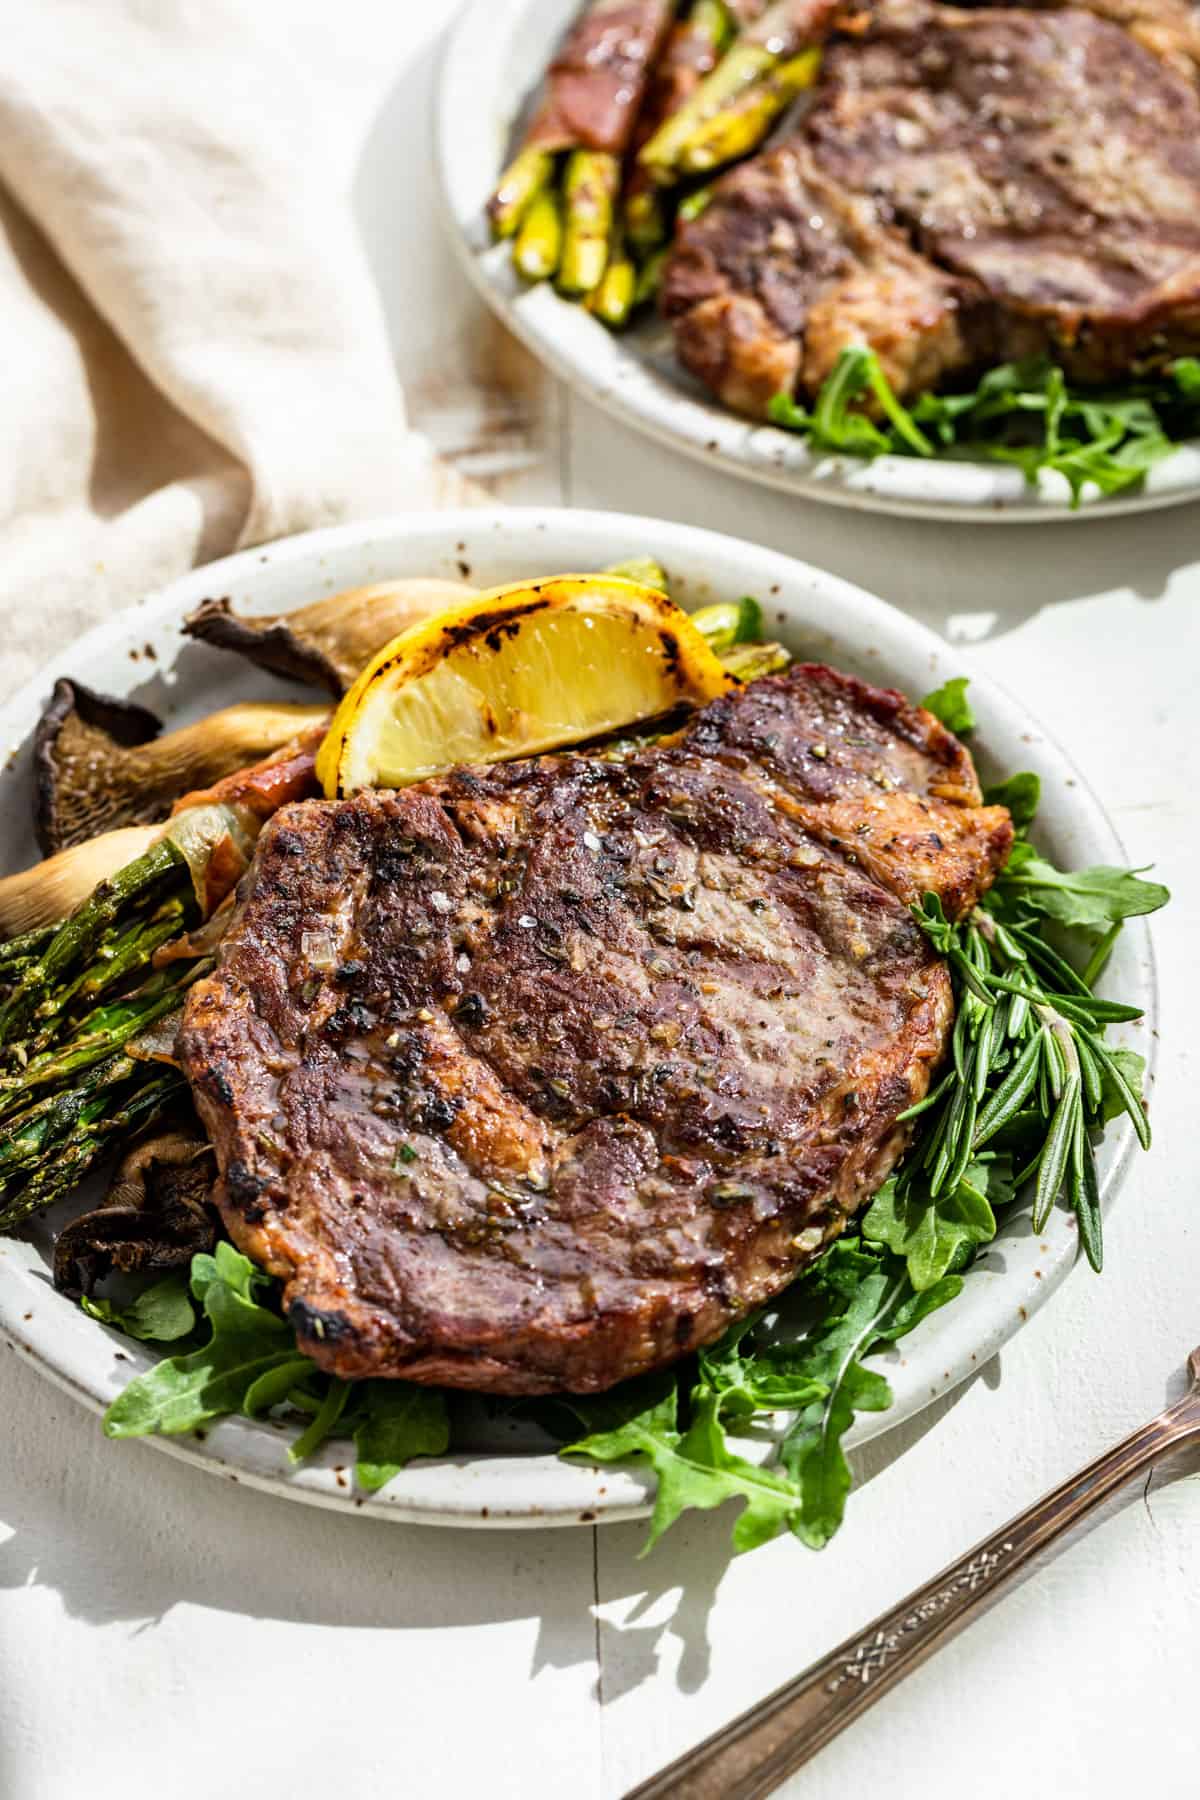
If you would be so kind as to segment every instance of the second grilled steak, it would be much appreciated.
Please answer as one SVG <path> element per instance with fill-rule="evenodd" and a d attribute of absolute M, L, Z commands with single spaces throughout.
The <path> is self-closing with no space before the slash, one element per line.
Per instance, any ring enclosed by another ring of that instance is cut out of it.
<path fill-rule="evenodd" d="M 949 982 L 904 904 L 929 886 L 959 913 L 990 883 L 1012 840 L 1007 813 L 983 806 L 968 755 L 936 721 L 893 694 L 816 667 L 801 667 L 714 701 L 676 741 L 614 762 L 575 755 L 465 771 L 400 792 L 286 807 L 265 830 L 214 975 L 191 991 L 181 1043 L 186 1068 L 219 1156 L 222 1212 L 234 1241 L 285 1282 L 285 1303 L 301 1344 L 325 1369 L 516 1393 L 597 1390 L 680 1357 L 783 1288 L 883 1180 L 907 1141 L 897 1116 L 922 1095 L 944 1048 L 952 1009 Z"/>
<path fill-rule="evenodd" d="M 846 345 L 864 343 L 876 350 L 897 392 L 912 396 L 958 373 L 1049 348 L 1079 379 L 1102 379 L 1200 347 L 1200 99 L 1176 30 L 1160 56 L 1112 20 L 1074 9 L 951 8 L 910 0 L 885 0 L 873 8 L 866 34 L 830 45 L 821 89 L 799 134 L 725 177 L 706 212 L 681 230 L 662 290 L 683 363 L 735 409 L 761 416 L 776 391 L 814 394 Z"/>

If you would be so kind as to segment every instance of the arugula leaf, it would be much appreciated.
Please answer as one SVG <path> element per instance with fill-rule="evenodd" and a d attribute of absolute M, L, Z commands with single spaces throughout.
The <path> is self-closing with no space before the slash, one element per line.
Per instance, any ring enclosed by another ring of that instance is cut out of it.
<path fill-rule="evenodd" d="M 1005 806 L 1011 814 L 1016 832 L 1026 832 L 1036 816 L 1040 802 L 1041 783 L 1038 774 L 1024 770 L 984 790 L 984 804 Z"/>
<path fill-rule="evenodd" d="M 289 1462 L 297 1464 L 307 1459 L 331 1436 L 343 1413 L 351 1394 L 351 1384 L 336 1378 L 329 1378 L 325 1392 L 309 1424 L 288 1449 Z"/>
<path fill-rule="evenodd" d="M 565 1394 L 553 1397 L 551 1404 L 558 1414 L 569 1413 L 575 1421 L 576 1430 L 564 1431 L 554 1427 L 554 1434 L 564 1438 L 574 1437 L 579 1426 L 588 1434 L 613 1433 L 664 1403 L 678 1386 L 678 1370 L 666 1369 L 626 1380 L 615 1387 L 595 1395 Z M 535 1414 L 541 1420 L 547 1418 L 542 1405 L 535 1405 Z"/>
<path fill-rule="evenodd" d="M 1026 845 L 1018 843 L 996 886 L 1002 895 L 1026 896 L 1039 912 L 1065 926 L 1099 933 L 1123 919 L 1154 912 L 1169 902 L 1171 892 L 1163 885 L 1139 879 L 1142 872 L 1101 865 L 1069 872 L 1061 871 Z"/>
<path fill-rule="evenodd" d="M 961 1291 L 961 1277 L 949 1274 L 920 1297 L 913 1294 L 900 1259 L 883 1255 L 870 1258 L 848 1245 L 854 1262 L 831 1255 L 831 1268 L 818 1267 L 817 1281 L 836 1302 L 824 1325 L 809 1339 L 810 1371 L 825 1384 L 826 1394 L 803 1409 L 780 1444 L 780 1462 L 799 1487 L 800 1505 L 790 1521 L 794 1533 L 813 1549 L 823 1548 L 840 1526 L 852 1477 L 841 1441 L 858 1411 L 884 1411 L 891 1403 L 891 1387 L 880 1373 L 864 1368 L 862 1359 L 881 1343 L 892 1342 Z"/>
<path fill-rule="evenodd" d="M 810 431 L 812 423 L 812 415 L 789 394 L 781 391 L 773 396 L 768 404 L 768 416 L 771 422 L 800 434 L 806 434 Z"/>
<path fill-rule="evenodd" d="M 826 1397 L 803 1410 L 781 1447 L 784 1465 L 800 1487 L 802 1505 L 792 1530 L 810 1548 L 823 1549 L 841 1526 L 853 1478 L 841 1441 L 852 1424 L 856 1411 L 885 1411 L 892 1401 L 891 1387 L 882 1375 L 864 1368 L 851 1351 L 842 1370 L 837 1372 Z"/>
<path fill-rule="evenodd" d="M 641 1412 L 611 1431 L 595 1433 L 563 1448 L 562 1453 L 604 1463 L 644 1457 L 657 1475 L 657 1490 L 648 1538 L 640 1554 L 645 1555 L 686 1509 L 711 1510 L 734 1498 L 745 1503 L 733 1529 L 733 1549 L 739 1553 L 767 1541 L 789 1522 L 797 1505 L 797 1493 L 786 1475 L 758 1467 L 729 1450 L 719 1420 L 719 1395 L 702 1383 L 691 1394 L 692 1417 L 686 1433 L 678 1429 L 679 1390 L 673 1381 L 665 1393 Z"/>
<path fill-rule="evenodd" d="M 809 411 L 785 394 L 775 396 L 768 411 L 774 423 L 808 437 L 815 448 L 866 456 L 954 454 L 1012 464 L 1033 484 L 1044 470 L 1063 476 L 1076 506 L 1089 483 L 1108 495 L 1142 484 L 1147 471 L 1200 429 L 1200 358 L 1179 358 L 1155 376 L 1131 379 L 1118 388 L 1075 387 L 1046 355 L 997 366 L 985 372 L 972 391 L 922 395 L 905 407 L 895 395 L 874 352 L 861 345 L 845 348 Z M 860 409 L 865 399 L 871 402 L 874 419 Z"/>
<path fill-rule="evenodd" d="M 271 1278 L 249 1259 L 240 1253 L 227 1240 L 218 1240 L 213 1253 L 198 1253 L 193 1257 L 189 1273 L 189 1283 L 193 1296 L 203 1304 L 209 1288 L 215 1283 L 222 1282 L 241 1298 L 251 1300 L 256 1289 L 269 1288 L 272 1284 Z"/>
<path fill-rule="evenodd" d="M 964 677 L 956 677 L 948 680 L 921 701 L 921 706 L 932 714 L 949 730 L 960 736 L 970 733 L 976 726 L 976 720 L 966 696 L 969 680 Z"/>
<path fill-rule="evenodd" d="M 138 1340 L 168 1342 L 185 1337 L 195 1326 L 196 1316 L 188 1291 L 187 1278 L 181 1273 L 172 1273 L 147 1288 L 124 1308 L 106 1299 L 83 1295 L 80 1301 L 81 1308 L 88 1315 Z"/>
<path fill-rule="evenodd" d="M 932 1289 L 949 1272 L 958 1268 L 974 1248 L 993 1239 L 997 1228 L 993 1204 L 1003 1204 L 1012 1198 L 1009 1159 L 986 1161 L 972 1160 L 954 1190 L 933 1198 L 925 1181 L 892 1176 L 882 1187 L 862 1220 L 862 1235 L 869 1242 L 883 1245 L 905 1260 L 909 1279 L 918 1295 Z"/>
<path fill-rule="evenodd" d="M 956 1270 L 947 1275 L 942 1281 L 921 1293 L 909 1292 L 898 1303 L 891 1315 L 890 1323 L 882 1323 L 872 1348 L 877 1349 L 882 1345 L 893 1343 L 916 1328 L 924 1319 L 961 1294 L 963 1284 L 961 1271 Z"/>
<path fill-rule="evenodd" d="M 686 1508 L 709 1510 L 735 1498 L 744 1502 L 732 1535 L 735 1552 L 751 1548 L 787 1528 L 812 1547 L 822 1547 L 840 1524 L 851 1479 L 841 1442 L 857 1411 L 885 1409 L 892 1401 L 888 1382 L 860 1361 L 873 1349 L 895 1340 L 961 1291 L 961 1278 L 948 1274 L 922 1294 L 913 1291 L 901 1260 L 854 1238 L 837 1241 L 800 1285 L 819 1309 L 817 1320 L 801 1340 L 754 1349 L 752 1339 L 757 1319 L 740 1320 L 718 1344 L 699 1354 L 699 1379 L 688 1396 L 689 1423 L 680 1430 L 681 1389 L 675 1379 L 659 1375 L 636 1384 L 638 1410 L 629 1413 L 624 1389 L 599 1398 L 614 1423 L 566 1447 L 561 1454 L 587 1456 L 599 1462 L 646 1458 L 659 1480 L 646 1552 Z M 729 1449 L 721 1422 L 726 1418 L 742 1424 L 761 1414 L 783 1409 L 800 1411 L 782 1443 L 777 1467 L 759 1468 Z M 596 1401 L 571 1401 L 572 1407 L 595 1416 Z"/>
<path fill-rule="evenodd" d="M 890 438 L 854 405 L 869 389 L 868 366 L 874 359 L 872 353 L 858 346 L 841 351 L 837 364 L 820 389 L 808 429 L 811 440 L 817 448 L 873 456 L 891 449 Z"/>
<path fill-rule="evenodd" d="M 169 1358 L 134 1379 L 112 1403 L 104 1416 L 103 1429 L 110 1438 L 188 1432 L 226 1413 L 242 1410 L 248 1392 L 267 1372 L 296 1357 L 293 1332 L 285 1320 L 253 1299 L 253 1291 L 270 1279 L 225 1242 L 219 1242 L 214 1256 L 200 1255 L 193 1258 L 191 1288 L 211 1328 L 210 1340 L 192 1353 Z"/>
<path fill-rule="evenodd" d="M 312 1416 L 288 1451 L 294 1463 L 311 1456 L 345 1419 L 352 1429 L 358 1455 L 356 1474 L 360 1487 L 376 1492 L 414 1456 L 442 1454 L 449 1445 L 450 1430 L 444 1393 L 400 1382 L 371 1380 L 356 1385 L 323 1375 L 297 1348 L 290 1324 L 256 1298 L 260 1291 L 274 1289 L 272 1279 L 223 1240 L 211 1255 L 199 1253 L 192 1260 L 189 1286 L 209 1328 L 209 1340 L 191 1353 L 168 1358 L 130 1382 L 105 1413 L 104 1430 L 111 1438 L 187 1432 L 234 1412 L 254 1419 L 285 1403 Z M 107 1302 L 97 1302 L 86 1309 L 142 1336 L 164 1340 L 185 1335 L 195 1325 L 195 1313 L 182 1278 L 172 1277 L 145 1292 L 117 1318 Z"/>
<path fill-rule="evenodd" d="M 371 1379 L 363 1383 L 354 1426 L 354 1439 L 357 1453 L 356 1478 L 359 1486 L 370 1492 L 378 1491 L 415 1457 L 442 1455 L 450 1444 L 450 1425 L 445 1394 L 440 1390 L 399 1381 Z"/>
<path fill-rule="evenodd" d="M 701 1382 L 717 1394 L 721 1419 L 747 1420 L 763 1412 L 795 1410 L 822 1396 L 825 1386 L 810 1373 L 808 1351 L 804 1343 L 775 1343 L 756 1350 L 742 1350 L 743 1342 L 753 1330 L 761 1315 L 753 1315 L 736 1323 L 718 1343 L 699 1353 Z"/>
<path fill-rule="evenodd" d="M 321 1401 L 306 1392 L 306 1384 L 314 1378 L 315 1370 L 311 1360 L 296 1351 L 290 1357 L 269 1367 L 250 1384 L 243 1397 L 240 1411 L 245 1417 L 256 1418 L 264 1416 L 275 1406 L 289 1400 L 300 1409 L 317 1413 Z"/>

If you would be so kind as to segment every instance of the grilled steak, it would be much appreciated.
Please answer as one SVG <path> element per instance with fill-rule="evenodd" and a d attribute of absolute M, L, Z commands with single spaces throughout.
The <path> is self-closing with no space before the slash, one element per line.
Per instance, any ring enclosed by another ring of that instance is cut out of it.
<path fill-rule="evenodd" d="M 983 297 L 916 252 L 900 228 L 884 222 L 872 199 L 827 178 L 804 136 L 755 157 L 719 182 L 715 196 L 699 219 L 680 227 L 665 271 L 661 307 L 673 322 L 676 350 L 683 365 L 734 411 L 764 417 L 776 393 L 815 394 L 846 346 L 863 342 L 874 348 L 893 387 L 902 395 L 936 385 L 942 376 L 975 360 L 971 323 Z"/>
<path fill-rule="evenodd" d="M 928 886 L 959 913 L 990 883 L 1012 840 L 1007 812 L 982 806 L 970 757 L 947 731 L 899 695 L 805 665 L 712 702 L 676 739 L 616 761 L 576 754 L 464 771 L 399 792 L 287 806 L 264 831 L 214 974 L 190 993 L 180 1051 L 219 1158 L 221 1210 L 234 1241 L 285 1282 L 285 1302 L 302 1346 L 324 1369 L 516 1393 L 596 1390 L 679 1357 L 785 1286 L 887 1175 L 907 1140 L 897 1116 L 921 1096 L 944 1049 L 953 1004 L 948 978 L 904 904 Z"/>
<path fill-rule="evenodd" d="M 862 35 L 830 45 L 821 88 L 798 134 L 725 177 L 704 214 L 681 229 L 664 278 L 663 299 L 684 365 L 735 409 L 760 416 L 779 390 L 814 394 L 847 344 L 869 344 L 900 394 L 913 395 L 956 373 L 1048 349 L 1080 380 L 1107 378 L 1200 347 L 1200 92 L 1184 72 L 1198 35 L 1193 17 L 1166 1 L 1100 0 L 1100 10 L 1129 16 L 1129 28 L 1084 10 L 931 7 L 922 0 L 879 0 Z"/>

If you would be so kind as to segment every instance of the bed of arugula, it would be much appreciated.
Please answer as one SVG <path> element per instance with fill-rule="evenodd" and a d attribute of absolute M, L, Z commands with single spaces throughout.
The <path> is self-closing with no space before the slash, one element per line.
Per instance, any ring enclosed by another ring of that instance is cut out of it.
<path fill-rule="evenodd" d="M 647 1548 L 684 1512 L 739 1501 L 732 1546 L 744 1551 L 786 1530 L 816 1549 L 828 1542 L 841 1523 L 852 1479 L 842 1442 L 857 1413 L 885 1411 L 893 1399 L 886 1377 L 865 1361 L 960 1295 L 970 1263 L 996 1233 L 998 1215 L 1032 1190 L 1035 1229 L 1057 1201 L 1074 1209 L 1087 1257 L 1099 1269 L 1103 1247 L 1091 1141 L 1106 1120 L 1126 1111 L 1148 1145 L 1139 1056 L 1104 1043 L 1105 1026 L 1139 1014 L 1092 993 L 1125 919 L 1165 905 L 1168 890 L 1133 871 L 1104 867 L 1064 873 L 1042 858 L 1027 836 L 1038 806 L 1038 778 L 1023 772 L 987 794 L 1010 808 L 1018 835 L 1005 871 L 972 919 L 950 926 L 932 896 L 914 914 L 950 965 L 958 1005 L 949 1070 L 917 1108 L 914 1144 L 853 1231 L 840 1238 L 788 1292 L 785 1321 L 759 1313 L 738 1323 L 719 1343 L 672 1369 L 628 1382 L 603 1395 L 492 1405 L 536 1420 L 561 1446 L 561 1455 L 602 1463 L 636 1460 L 653 1469 L 657 1489 Z M 112 1438 L 199 1432 L 229 1414 L 296 1422 L 289 1457 L 301 1463 L 330 1438 L 354 1439 L 356 1485 L 375 1492 L 415 1457 L 441 1456 L 454 1443 L 460 1396 L 397 1381 L 345 1382 L 322 1374 L 299 1351 L 279 1305 L 280 1286 L 224 1241 L 181 1274 L 162 1279 L 127 1304 L 85 1298 L 83 1306 L 103 1323 L 170 1352 L 127 1386 L 106 1412 L 103 1428 Z M 964 680 L 954 680 L 926 698 L 924 704 L 961 736 L 974 728 Z M 779 1421 L 786 1416 L 765 1467 L 741 1454 L 728 1438 Z"/>
<path fill-rule="evenodd" d="M 909 407 L 898 401 L 874 352 L 857 346 L 843 350 L 810 411 L 785 394 L 776 395 L 769 412 L 773 423 L 807 437 L 814 449 L 872 458 L 884 454 L 929 458 L 938 456 L 1011 463 L 1034 485 L 1041 471 L 1054 471 L 1065 477 L 1075 506 L 1089 482 L 1107 496 L 1139 486 L 1149 469 L 1200 433 L 1200 358 L 1180 357 L 1152 376 L 1129 379 L 1107 388 L 1070 384 L 1061 368 L 1045 356 L 993 367 L 969 391 L 921 394 Z"/>

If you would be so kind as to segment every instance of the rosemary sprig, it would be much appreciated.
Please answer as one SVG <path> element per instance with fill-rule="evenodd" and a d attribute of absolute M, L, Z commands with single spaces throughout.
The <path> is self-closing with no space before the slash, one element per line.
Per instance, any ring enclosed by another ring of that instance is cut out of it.
<path fill-rule="evenodd" d="M 898 1174 L 878 1197 L 863 1225 L 866 1236 L 907 1254 L 910 1274 L 918 1292 L 964 1262 L 975 1246 L 995 1234 L 993 1200 L 1007 1200 L 1033 1180 L 1032 1228 L 1040 1232 L 1060 1197 L 1075 1211 L 1085 1252 L 1094 1269 L 1102 1268 L 1103 1242 L 1092 1137 L 1113 1107 L 1128 1114 L 1144 1148 L 1150 1144 L 1150 1124 L 1130 1070 L 1129 1052 L 1117 1052 L 1103 1039 L 1106 1025 L 1141 1018 L 1140 1009 L 1094 995 L 1095 955 L 1082 975 L 1041 935 L 1040 922 L 1023 897 L 1020 917 L 1007 922 L 982 905 L 957 924 L 947 919 L 938 896 L 927 894 L 913 915 L 951 969 L 958 1002 L 950 1072 L 908 1116 L 923 1118 L 920 1138 Z M 1120 919 L 1106 929 L 1102 941 L 1110 950 Z M 1012 901 L 1002 881 L 998 899 Z"/>

